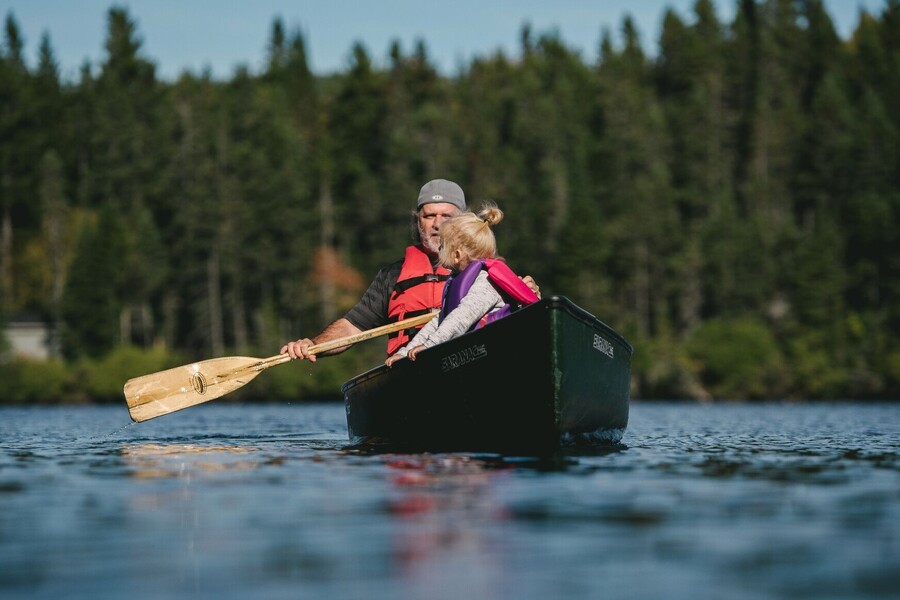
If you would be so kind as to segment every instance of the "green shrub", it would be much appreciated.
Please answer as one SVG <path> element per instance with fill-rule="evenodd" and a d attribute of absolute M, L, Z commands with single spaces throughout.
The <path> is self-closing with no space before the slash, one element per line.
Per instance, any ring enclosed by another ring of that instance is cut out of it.
<path fill-rule="evenodd" d="M 796 388 L 802 393 L 805 398 L 835 398 L 846 394 L 849 386 L 849 374 L 847 369 L 836 361 L 830 351 L 832 346 L 827 343 L 827 337 L 822 333 L 813 331 L 794 337 L 790 342 L 789 347 L 791 358 L 791 368 Z"/>
<path fill-rule="evenodd" d="M 780 397 L 787 389 L 788 372 L 783 363 L 783 357 L 772 333 L 763 322 L 751 318 L 732 320 L 719 319 L 708 321 L 700 326 L 686 343 L 684 349 L 689 364 L 705 388 L 716 398 L 740 399 Z"/>
<path fill-rule="evenodd" d="M 183 362 L 179 357 L 161 348 L 143 349 L 132 346 L 122 346 L 99 359 L 84 359 L 77 367 L 79 384 L 78 391 L 89 401 L 97 401 L 102 402 L 124 400 L 123 391 L 124 383 L 131 378 L 156 372 L 177 366 Z"/>
<path fill-rule="evenodd" d="M 0 403 L 27 404 L 42 404 L 57 403 L 66 399 L 70 391 L 74 377 L 73 373 L 62 361 L 56 360 L 39 361 L 31 359 L 18 358 L 0 367 Z"/>
<path fill-rule="evenodd" d="M 632 396 L 636 398 L 651 398 L 705 400 L 711 399 L 709 392 L 705 390 L 694 374 L 691 362 L 686 356 L 679 355 L 677 346 L 669 336 L 657 338 L 637 339 L 632 363 L 633 383 Z"/>
<path fill-rule="evenodd" d="M 885 361 L 886 365 L 886 373 L 891 385 L 895 389 L 900 388 L 900 351 L 895 351 L 887 354 Z"/>

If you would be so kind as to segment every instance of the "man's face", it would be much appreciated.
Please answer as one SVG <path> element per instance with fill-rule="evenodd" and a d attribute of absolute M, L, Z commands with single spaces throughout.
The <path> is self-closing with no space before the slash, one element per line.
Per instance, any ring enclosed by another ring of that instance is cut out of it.
<path fill-rule="evenodd" d="M 418 212 L 418 226 L 421 243 L 429 253 L 437 254 L 440 248 L 440 227 L 445 221 L 453 216 L 457 215 L 460 211 L 454 204 L 446 203 L 429 203 L 422 206 Z"/>

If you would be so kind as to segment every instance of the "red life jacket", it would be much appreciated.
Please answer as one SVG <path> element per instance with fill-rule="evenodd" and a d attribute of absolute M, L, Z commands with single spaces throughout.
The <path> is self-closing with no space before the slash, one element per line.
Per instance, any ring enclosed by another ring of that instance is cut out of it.
<path fill-rule="evenodd" d="M 401 320 L 414 317 L 440 307 L 443 294 L 444 283 L 451 272 L 443 267 L 432 267 L 431 259 L 419 245 L 406 248 L 404 261 L 397 282 L 388 302 L 388 322 L 392 323 Z M 392 354 L 409 342 L 416 332 L 416 327 L 393 333 L 388 336 L 387 353 Z"/>

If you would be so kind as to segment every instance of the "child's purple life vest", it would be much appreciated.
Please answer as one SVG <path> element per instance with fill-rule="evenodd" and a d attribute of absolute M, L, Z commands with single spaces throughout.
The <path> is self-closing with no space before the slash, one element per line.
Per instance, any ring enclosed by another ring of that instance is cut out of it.
<path fill-rule="evenodd" d="M 462 272 L 450 276 L 446 283 L 439 318 L 440 322 L 453 310 L 459 305 L 462 299 L 468 292 L 483 268 L 487 270 L 489 280 L 499 292 L 501 297 L 508 302 L 500 309 L 490 312 L 479 320 L 471 329 L 476 329 L 511 314 L 512 310 L 510 301 L 516 304 L 516 308 L 536 302 L 540 299 L 503 261 L 495 259 L 480 259 L 469 264 Z"/>

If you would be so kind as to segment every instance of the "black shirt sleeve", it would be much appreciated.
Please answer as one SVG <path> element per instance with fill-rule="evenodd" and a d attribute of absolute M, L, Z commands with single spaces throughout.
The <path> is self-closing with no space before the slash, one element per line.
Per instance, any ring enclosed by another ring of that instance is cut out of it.
<path fill-rule="evenodd" d="M 390 296 L 394 289 L 404 261 L 400 260 L 380 270 L 360 300 L 344 317 L 353 325 L 363 331 L 384 325 L 388 323 L 388 305 Z"/>

